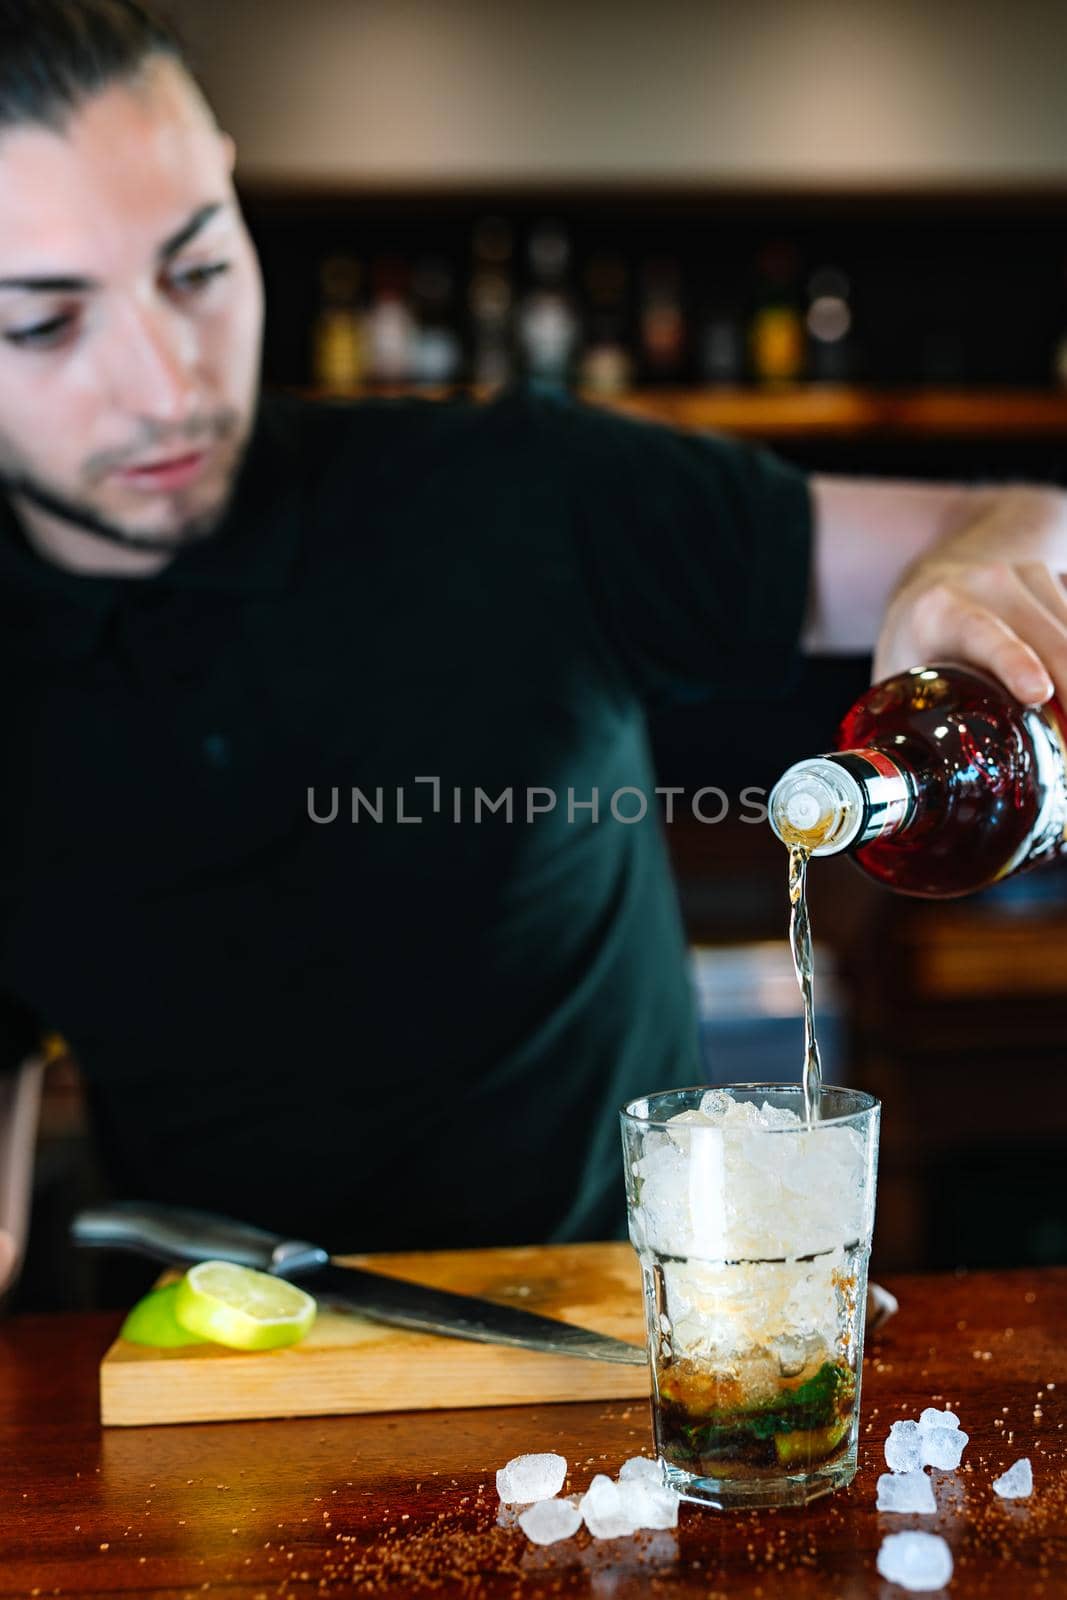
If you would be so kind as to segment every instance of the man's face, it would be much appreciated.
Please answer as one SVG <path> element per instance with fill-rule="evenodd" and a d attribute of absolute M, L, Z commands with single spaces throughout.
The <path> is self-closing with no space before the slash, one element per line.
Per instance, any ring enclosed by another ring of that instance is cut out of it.
<path fill-rule="evenodd" d="M 28 523 L 45 511 L 87 540 L 92 528 L 148 550 L 168 551 L 211 532 L 224 511 L 254 418 L 258 383 L 263 307 L 258 263 L 235 201 L 231 180 L 232 146 L 220 135 L 195 87 L 177 64 L 158 56 L 133 81 L 108 86 L 73 114 L 61 134 L 30 123 L 0 132 L 0 481 Z"/>

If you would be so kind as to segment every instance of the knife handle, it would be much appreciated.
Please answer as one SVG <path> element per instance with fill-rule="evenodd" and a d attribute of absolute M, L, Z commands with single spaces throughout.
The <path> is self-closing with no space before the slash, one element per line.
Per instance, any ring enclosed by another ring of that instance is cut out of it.
<path fill-rule="evenodd" d="M 292 1241 L 242 1222 L 197 1209 L 134 1201 L 120 1201 L 80 1211 L 72 1220 L 70 1232 L 74 1242 L 82 1246 L 132 1251 L 167 1263 L 180 1262 L 193 1264 L 209 1259 L 222 1259 L 262 1270 L 270 1270 L 276 1261 L 290 1263 L 308 1253 L 309 1265 L 328 1260 L 328 1253 L 302 1241 Z"/>

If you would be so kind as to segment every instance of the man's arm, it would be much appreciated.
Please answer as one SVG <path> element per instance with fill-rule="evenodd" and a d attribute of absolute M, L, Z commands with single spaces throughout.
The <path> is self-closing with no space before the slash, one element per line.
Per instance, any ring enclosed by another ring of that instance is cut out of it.
<path fill-rule="evenodd" d="M 0 1073 L 0 1298 L 14 1285 L 21 1265 L 28 1236 L 35 1151 L 41 1093 L 45 1065 L 43 1059 L 31 1058 L 13 1072 Z"/>
<path fill-rule="evenodd" d="M 1023 702 L 1041 704 L 1054 692 L 1067 705 L 1067 598 L 1059 575 L 1067 572 L 1067 495 L 1058 490 L 1024 486 L 990 489 L 815 476 L 813 480 L 814 544 L 808 614 L 802 643 L 811 655 L 875 650 L 875 678 L 935 659 L 968 661 L 992 671 Z"/>

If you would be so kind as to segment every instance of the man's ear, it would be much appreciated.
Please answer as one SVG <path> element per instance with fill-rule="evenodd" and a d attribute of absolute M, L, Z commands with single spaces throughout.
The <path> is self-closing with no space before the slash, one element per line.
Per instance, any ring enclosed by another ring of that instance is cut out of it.
<path fill-rule="evenodd" d="M 235 167 L 236 153 L 236 147 L 233 138 L 228 134 L 221 132 L 219 136 L 223 149 L 224 158 L 228 171 L 232 175 Z"/>

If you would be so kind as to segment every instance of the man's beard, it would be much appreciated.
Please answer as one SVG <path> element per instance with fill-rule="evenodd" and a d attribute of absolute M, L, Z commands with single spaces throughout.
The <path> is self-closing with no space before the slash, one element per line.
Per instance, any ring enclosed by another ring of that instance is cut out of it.
<path fill-rule="evenodd" d="M 172 555 L 210 538 L 224 518 L 231 502 L 250 433 L 250 428 L 239 440 L 230 477 L 223 494 L 215 505 L 198 512 L 167 533 L 140 533 L 111 521 L 87 502 L 77 500 L 51 488 L 23 470 L 7 471 L 0 465 L 0 490 L 10 499 L 17 496 L 42 511 L 119 548 L 142 553 Z M 218 419 L 210 431 L 219 443 L 239 435 L 239 422 L 235 412 Z"/>
<path fill-rule="evenodd" d="M 36 482 L 30 476 L 0 474 L 0 486 L 8 497 L 19 497 L 44 512 L 114 545 L 128 550 L 161 554 L 174 554 L 211 536 L 222 519 L 230 497 L 226 496 L 223 503 L 190 519 L 168 534 L 153 535 L 136 533 L 109 521 L 89 505 L 69 499 Z"/>

